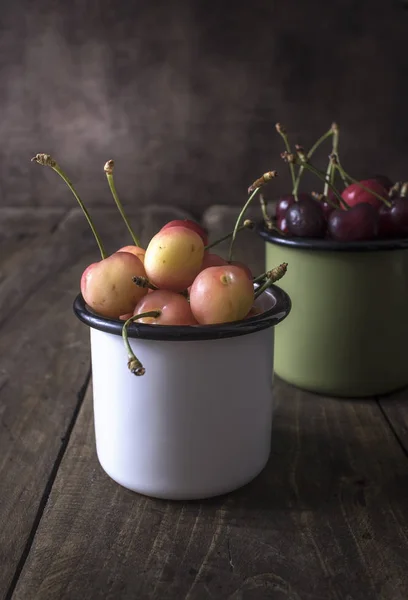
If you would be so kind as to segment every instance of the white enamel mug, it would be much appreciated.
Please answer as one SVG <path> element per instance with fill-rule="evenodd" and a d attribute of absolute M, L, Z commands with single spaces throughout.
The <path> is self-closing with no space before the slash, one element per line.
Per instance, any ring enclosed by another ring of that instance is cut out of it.
<path fill-rule="evenodd" d="M 248 483 L 262 471 L 268 460 L 270 452 L 273 407 L 272 378 L 274 327 L 287 316 L 290 310 L 289 296 L 274 285 L 257 300 L 263 314 L 239 322 L 208 326 L 169 326 L 133 324 L 128 328 L 130 346 L 146 369 L 144 376 L 135 376 L 127 369 L 127 354 L 121 335 L 123 322 L 100 317 L 88 309 L 81 295 L 76 298 L 74 308 L 77 317 L 90 327 L 95 431 L 97 455 L 102 468 L 115 481 L 126 488 L 145 495 L 171 500 L 204 499 L 232 491 Z"/>

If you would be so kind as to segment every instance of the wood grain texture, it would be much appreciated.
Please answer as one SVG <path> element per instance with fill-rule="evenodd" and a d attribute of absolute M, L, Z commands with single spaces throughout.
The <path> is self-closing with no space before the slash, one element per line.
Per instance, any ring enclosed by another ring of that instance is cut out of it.
<path fill-rule="evenodd" d="M 10 253 L 3 255 L 0 265 L 2 276 L 0 287 L 0 319 L 2 323 L 0 339 L 0 475 L 1 487 L 0 512 L 0 598 L 4 598 L 19 568 L 19 563 L 30 541 L 31 532 L 42 509 L 42 503 L 67 441 L 66 437 L 76 417 L 76 412 L 82 399 L 81 392 L 90 370 L 88 331 L 72 314 L 72 303 L 78 291 L 81 273 L 88 264 L 98 259 L 96 246 L 85 220 L 79 210 L 75 209 L 51 231 L 44 223 L 37 229 L 39 234 L 9 246 Z M 115 210 L 107 208 L 94 216 L 108 248 L 115 249 L 128 243 L 126 231 Z M 145 242 L 168 220 L 186 215 L 183 211 L 164 208 L 140 211 L 133 216 Z M 45 213 L 44 220 L 49 223 L 49 214 Z"/>
<path fill-rule="evenodd" d="M 277 381 L 275 387 L 277 398 L 271 455 L 267 468 L 253 483 L 235 493 L 205 502 L 173 503 L 146 498 L 128 491 L 114 483 L 102 471 L 95 456 L 91 391 L 87 395 L 49 499 L 29 556 L 15 592 L 14 600 L 68 600 L 85 597 L 90 600 L 178 599 L 279 600 L 405 600 L 408 583 L 406 560 L 408 549 L 408 516 L 406 507 L 407 460 L 374 401 L 344 401 L 307 394 Z"/>
<path fill-rule="evenodd" d="M 390 425 L 403 449 L 406 453 L 408 458 L 408 395 L 406 390 L 401 391 L 387 396 L 379 397 L 377 401 L 379 405 Z"/>

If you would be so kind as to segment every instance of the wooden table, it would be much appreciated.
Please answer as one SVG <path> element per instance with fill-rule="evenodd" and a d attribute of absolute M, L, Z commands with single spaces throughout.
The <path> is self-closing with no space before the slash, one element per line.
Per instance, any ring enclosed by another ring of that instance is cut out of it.
<path fill-rule="evenodd" d="M 205 502 L 166 502 L 143 497 L 119 487 L 102 472 L 95 455 L 88 331 L 72 314 L 72 304 L 83 268 L 97 257 L 96 246 L 80 211 L 57 209 L 1 209 L 0 214 L 0 584 L 0 598 L 18 600 L 170 599 L 289 600 L 408 600 L 408 424 L 407 391 L 389 397 L 347 401 L 308 394 L 276 380 L 275 387 L 276 408 L 270 461 L 265 471 L 253 483 L 235 493 Z M 119 217 L 111 208 L 92 211 L 110 251 L 129 242 Z M 167 220 L 186 213 L 153 207 L 131 215 L 145 243 Z M 203 217 L 213 236 L 228 231 L 237 211 L 212 206 Z M 239 251 L 259 273 L 263 263 L 262 242 L 240 238 Z"/>

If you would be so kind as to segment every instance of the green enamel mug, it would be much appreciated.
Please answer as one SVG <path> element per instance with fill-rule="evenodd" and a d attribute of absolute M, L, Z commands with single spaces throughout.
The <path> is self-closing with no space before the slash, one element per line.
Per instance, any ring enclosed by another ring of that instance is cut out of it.
<path fill-rule="evenodd" d="M 275 347 L 274 372 L 282 379 L 300 388 L 327 395 L 346 397 L 360 397 L 386 394 L 408 385 L 408 239 L 374 240 L 347 243 L 324 239 L 285 238 L 260 226 L 258 230 L 266 244 L 266 266 L 268 270 L 284 262 L 288 263 L 287 273 L 278 285 L 291 297 L 292 311 L 288 318 L 275 328 Z"/>

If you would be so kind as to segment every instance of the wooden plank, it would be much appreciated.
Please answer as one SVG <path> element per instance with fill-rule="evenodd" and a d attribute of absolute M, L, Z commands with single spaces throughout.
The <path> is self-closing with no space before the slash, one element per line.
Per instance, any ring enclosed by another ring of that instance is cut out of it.
<path fill-rule="evenodd" d="M 36 235 L 18 239 L 19 235 L 24 235 L 24 221 L 30 218 L 32 212 L 28 211 L 25 218 L 22 210 L 16 218 L 17 211 L 1 211 L 0 217 L 4 214 L 9 221 L 11 230 L 17 232 L 17 238 L 7 243 L 0 256 L 0 326 L 11 314 L 17 310 L 22 302 L 47 279 L 63 269 L 87 249 L 94 249 L 93 260 L 99 260 L 98 251 L 92 235 L 80 209 L 76 207 L 67 212 L 59 213 L 59 223 L 52 211 L 38 209 L 39 214 L 43 214 L 43 220 L 37 217 Z M 191 218 L 190 214 L 180 209 L 153 206 L 129 213 L 129 217 L 135 225 L 135 229 L 139 229 L 142 240 L 146 243 L 154 233 L 169 220 L 176 218 Z M 92 209 L 92 216 L 109 252 L 115 251 L 118 247 L 131 243 L 126 229 L 120 218 L 118 211 L 114 208 Z M 34 229 L 32 224 L 26 229 L 30 232 Z"/>
<path fill-rule="evenodd" d="M 266 469 L 258 479 L 238 492 L 205 502 L 167 502 L 146 498 L 125 490 L 110 480 L 99 467 L 95 453 L 90 389 L 84 404 L 59 471 L 31 551 L 15 592 L 13 600 L 41 600 L 81 598 L 94 599 L 208 599 L 213 598 L 244 599 L 289 598 L 295 600 L 405 600 L 408 583 L 406 560 L 408 549 L 408 521 L 405 492 L 407 461 L 375 402 L 359 400 L 348 402 L 304 393 L 278 381 L 276 385 L 278 404 L 275 415 L 271 458 Z"/>
<path fill-rule="evenodd" d="M 19 266 L 14 261 L 17 254 L 23 256 L 26 263 L 25 255 L 31 255 L 33 241 L 41 236 L 46 236 L 54 230 L 69 211 L 62 208 L 44 208 L 38 209 L 28 208 L 6 208 L 2 207 L 0 210 L 0 297 L 4 302 L 5 292 L 1 288 L 4 281 L 8 277 L 8 273 L 14 273 L 15 266 Z M 9 295 L 6 304 L 11 299 Z"/>
<path fill-rule="evenodd" d="M 85 252 L 95 247 L 95 245 L 86 222 L 78 209 L 74 209 L 67 214 L 65 218 L 54 224 L 48 232 L 19 240 L 17 246 L 14 239 L 8 247 L 8 251 L 1 262 L 0 297 L 0 325 L 12 316 L 42 284 L 70 265 Z M 97 249 L 93 254 L 97 259 Z"/>
<path fill-rule="evenodd" d="M 380 397 L 377 400 L 380 407 L 402 448 L 408 456 L 408 388 L 389 395 Z"/>
<path fill-rule="evenodd" d="M 72 317 L 71 300 L 78 287 L 78 280 L 83 269 L 82 259 L 75 254 L 76 260 L 73 264 L 64 266 L 60 273 L 42 284 L 38 290 L 28 297 L 18 311 L 14 311 L 3 326 L 0 338 L 0 354 L 2 358 L 0 373 L 0 472 L 1 488 L 0 521 L 2 525 L 0 533 L 0 563 L 2 567 L 2 576 L 0 580 L 0 598 L 5 593 L 11 582 L 28 539 L 48 481 L 78 403 L 78 395 L 89 373 L 89 359 L 87 351 L 87 333 Z M 52 246 L 47 246 L 51 261 Z"/>
<path fill-rule="evenodd" d="M 14 254 L 10 259 L 14 267 L 2 282 L 1 293 L 8 289 L 8 296 L 2 298 L 2 317 L 8 312 L 1 331 L 0 342 L 1 365 L 0 370 L 0 472 L 1 490 L 0 513 L 0 599 L 12 587 L 22 565 L 46 498 L 67 441 L 66 437 L 76 417 L 76 412 L 82 400 L 81 391 L 89 374 L 88 331 L 72 314 L 72 302 L 79 289 L 80 276 L 85 267 L 97 258 L 95 244 L 79 211 L 74 211 L 51 233 L 34 239 L 33 244 Z M 126 243 L 123 225 L 111 209 L 95 215 L 108 246 L 114 249 Z M 141 231 L 145 241 L 159 229 L 163 222 L 181 216 L 178 210 L 164 209 L 155 213 L 147 209 L 138 213 Z M 19 303 L 10 308 L 13 302 L 12 289 L 18 294 Z"/>

